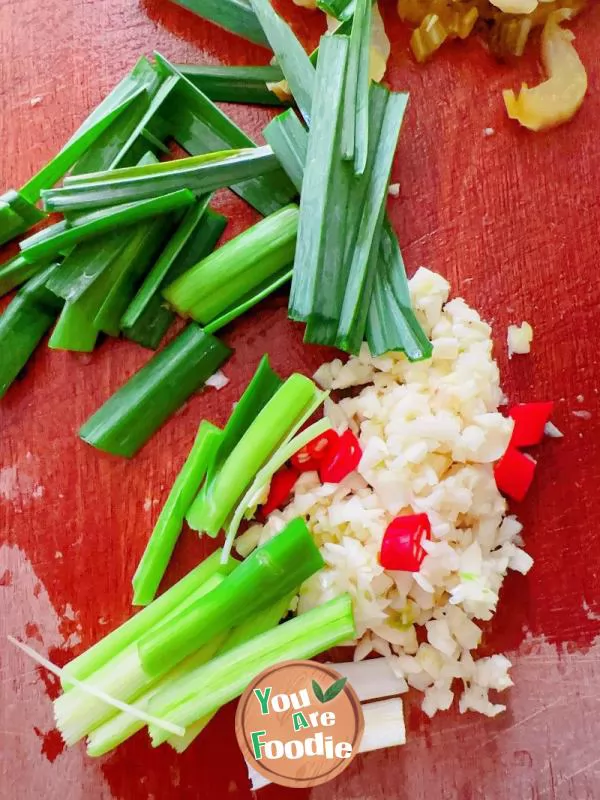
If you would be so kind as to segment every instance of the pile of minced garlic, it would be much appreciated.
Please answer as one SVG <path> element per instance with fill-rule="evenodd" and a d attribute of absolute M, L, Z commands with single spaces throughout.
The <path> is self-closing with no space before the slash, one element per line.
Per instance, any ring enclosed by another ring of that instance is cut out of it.
<path fill-rule="evenodd" d="M 358 637 L 354 658 L 359 661 L 374 651 L 387 659 L 397 675 L 424 694 L 422 709 L 429 715 L 450 707 L 459 686 L 461 712 L 471 709 L 493 717 L 506 707 L 489 699 L 488 690 L 502 691 L 511 685 L 509 660 L 502 655 L 478 659 L 474 653 L 482 640 L 478 620 L 491 620 L 497 605 L 500 588 L 509 568 L 527 574 L 533 560 L 522 550 L 521 525 L 514 516 L 507 516 L 507 504 L 494 483 L 493 464 L 503 455 L 511 436 L 513 422 L 497 410 L 503 399 L 489 325 L 459 297 L 448 302 L 450 285 L 443 277 L 421 267 L 410 281 L 411 296 L 418 317 L 433 344 L 433 357 L 426 362 L 411 363 L 399 352 L 372 359 L 366 347 L 344 364 L 339 358 L 321 367 L 314 378 L 326 389 L 364 388 L 337 402 L 329 398 L 324 411 L 339 432 L 349 427 L 357 434 L 364 453 L 358 469 L 340 484 L 321 484 L 316 472 L 302 474 L 288 507 L 271 515 L 264 526 L 255 525 L 238 539 L 238 549 L 243 555 L 278 532 L 295 516 L 305 517 L 327 565 L 301 587 L 297 609 L 299 614 L 343 592 L 352 593 Z M 423 543 L 427 553 L 419 573 L 385 571 L 377 559 L 385 529 L 396 515 L 424 512 L 430 517 L 433 540 Z"/>

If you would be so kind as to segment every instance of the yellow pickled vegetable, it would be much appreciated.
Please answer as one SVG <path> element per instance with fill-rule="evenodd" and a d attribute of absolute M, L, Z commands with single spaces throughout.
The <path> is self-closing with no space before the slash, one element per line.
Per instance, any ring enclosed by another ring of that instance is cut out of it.
<path fill-rule="evenodd" d="M 414 54 L 417 61 L 421 63 L 431 56 L 444 42 L 448 36 L 448 30 L 442 23 L 437 14 L 431 14 L 426 16 L 419 27 L 413 31 L 410 42 Z"/>
<path fill-rule="evenodd" d="M 547 19 L 542 35 L 542 58 L 548 77 L 546 81 L 530 89 L 524 84 L 518 96 L 511 90 L 505 90 L 503 94 L 505 103 L 509 116 L 531 130 L 538 131 L 558 125 L 571 119 L 580 107 L 586 94 L 588 84 L 586 71 L 572 43 L 574 36 L 572 32 L 561 27 L 560 23 L 571 16 L 569 10 L 561 10 L 553 13 Z"/>
<path fill-rule="evenodd" d="M 379 83 L 383 78 L 386 71 L 388 61 L 391 51 L 391 43 L 386 33 L 383 20 L 376 2 L 373 6 L 371 33 L 371 41 L 370 56 L 369 77 L 375 82 Z"/>

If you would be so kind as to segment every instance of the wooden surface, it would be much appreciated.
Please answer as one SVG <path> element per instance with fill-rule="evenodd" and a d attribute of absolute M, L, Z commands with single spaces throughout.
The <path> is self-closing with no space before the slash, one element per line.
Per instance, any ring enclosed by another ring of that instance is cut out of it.
<path fill-rule="evenodd" d="M 385 10 L 395 48 L 388 75 L 393 88 L 410 88 L 412 99 L 393 174 L 402 191 L 389 205 L 410 270 L 423 263 L 447 275 L 454 288 L 493 322 L 505 388 L 512 401 L 556 399 L 556 422 L 567 436 L 541 446 L 538 478 L 519 514 L 526 524 L 525 539 L 537 565 L 527 578 L 513 575 L 506 581 L 497 618 L 488 627 L 483 651 L 504 651 L 514 658 L 515 688 L 508 693 L 509 712 L 494 721 L 451 712 L 427 721 L 413 696 L 408 701 L 409 742 L 405 748 L 359 757 L 339 780 L 309 793 L 316 800 L 555 798 L 565 800 L 600 798 L 600 650 L 599 533 L 600 438 L 598 431 L 599 226 L 600 9 L 596 4 L 572 26 L 590 77 L 590 94 L 575 122 L 547 135 L 530 135 L 505 119 L 499 90 L 538 77 L 535 52 L 518 65 L 497 65 L 477 41 L 451 45 L 426 68 L 414 65 L 407 47 L 408 36 L 389 3 Z M 153 523 L 203 416 L 222 424 L 265 350 L 278 370 L 311 372 L 324 355 L 302 344 L 300 329 L 286 319 L 284 298 L 275 298 L 227 331 L 226 339 L 237 351 L 225 370 L 232 381 L 226 389 L 196 395 L 131 463 L 98 454 L 76 438 L 77 427 L 149 357 L 143 349 L 124 342 L 105 342 L 91 358 L 39 350 L 25 377 L 0 404 L 0 631 L 22 637 L 62 664 L 130 614 L 130 580 Z M 163 0 L 49 0 L 1 0 L 0 7 L 1 187 L 19 186 L 57 150 L 84 117 L 141 55 L 157 48 L 173 60 L 212 63 L 267 63 L 266 51 L 240 42 Z M 142 734 L 103 760 L 89 760 L 81 746 L 65 752 L 53 727 L 50 702 L 56 683 L 3 644 L 0 648 L 2 692 L 0 711 L 0 797 L 23 800 L 76 800 L 250 797 L 233 730 L 233 707 L 226 709 L 182 758 L 164 748 L 153 752 Z M 530 320 L 536 337 L 532 356 L 506 360 L 506 324 Z M 204 545 L 188 532 L 181 544 L 169 580 L 184 573 L 204 553 Z M 315 44 L 322 19 L 285 5 L 306 44 Z M 237 107 L 231 111 L 251 136 L 258 136 L 270 112 Z M 231 234 L 254 219 L 241 203 L 225 195 L 220 204 L 232 216 Z M 292 797 L 291 790 L 269 788 L 259 794 L 265 800 Z M 572 415 L 581 409 L 592 413 L 588 420 Z"/>

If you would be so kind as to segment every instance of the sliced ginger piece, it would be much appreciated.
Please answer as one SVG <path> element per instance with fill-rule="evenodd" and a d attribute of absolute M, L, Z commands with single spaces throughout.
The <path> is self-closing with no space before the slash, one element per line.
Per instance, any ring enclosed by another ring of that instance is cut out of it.
<path fill-rule="evenodd" d="M 533 131 L 540 131 L 563 123 L 571 119 L 580 107 L 586 94 L 588 83 L 586 71 L 572 42 L 575 37 L 571 31 L 562 28 L 560 22 L 571 17 L 571 12 L 565 8 L 551 14 L 546 21 L 542 35 L 542 60 L 548 77 L 546 81 L 532 88 L 523 85 L 517 97 L 512 90 L 504 90 L 503 95 L 509 117 L 517 120 L 525 127 Z"/>

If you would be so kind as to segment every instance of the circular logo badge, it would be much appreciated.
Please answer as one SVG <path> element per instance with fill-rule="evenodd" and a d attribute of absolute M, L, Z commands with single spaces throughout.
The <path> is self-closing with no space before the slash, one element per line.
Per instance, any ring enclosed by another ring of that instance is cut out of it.
<path fill-rule="evenodd" d="M 330 666 L 311 661 L 286 661 L 269 668 L 256 677 L 247 688 L 241 698 L 236 714 L 236 733 L 239 745 L 248 764 L 273 783 L 296 788 L 315 786 L 332 780 L 348 766 L 358 751 L 364 728 L 362 709 L 356 693 L 343 677 Z"/>

